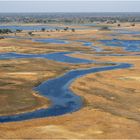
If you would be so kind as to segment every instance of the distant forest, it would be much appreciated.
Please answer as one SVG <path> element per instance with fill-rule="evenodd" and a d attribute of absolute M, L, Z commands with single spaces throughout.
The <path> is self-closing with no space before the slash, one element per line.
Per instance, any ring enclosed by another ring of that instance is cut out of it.
<path fill-rule="evenodd" d="M 8 23 L 12 22 L 25 23 L 59 23 L 76 24 L 92 23 L 95 22 L 104 22 L 113 23 L 111 24 L 118 22 L 140 22 L 140 13 L 0 13 L 0 23 Z"/>

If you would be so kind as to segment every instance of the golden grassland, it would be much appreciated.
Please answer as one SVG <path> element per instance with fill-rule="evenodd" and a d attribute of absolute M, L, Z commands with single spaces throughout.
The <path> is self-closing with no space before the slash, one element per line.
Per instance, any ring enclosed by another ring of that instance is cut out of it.
<path fill-rule="evenodd" d="M 22 59 L 4 60 L 0 60 L 0 71 L 1 75 L 0 82 L 0 86 L 1 92 L 0 96 L 1 100 L 0 107 L 0 115 L 16 114 L 18 113 L 31 111 L 35 109 L 37 109 L 41 107 L 48 106 L 48 99 L 44 98 L 40 96 L 32 90 L 33 87 L 38 85 L 45 80 L 56 77 L 63 74 L 69 70 L 73 69 L 82 68 L 93 67 L 96 65 L 101 65 L 99 64 L 87 64 L 75 65 L 57 62 L 45 59 L 33 59 L 29 58 L 31 59 Z M 42 53 L 48 53 L 49 51 L 54 52 L 58 50 L 60 51 L 64 51 L 63 48 L 65 47 L 66 51 L 70 51 L 75 47 L 62 46 L 57 46 L 57 50 L 55 45 L 51 45 L 51 47 L 49 46 L 50 44 L 35 43 L 29 40 L 6 39 L 5 39 L 0 41 L 1 49 L 1 53 L 9 52 L 26 53 L 41 53 L 40 50 L 42 50 Z M 87 48 L 85 49 L 81 47 L 83 50 L 87 50 Z M 48 51 L 44 50 L 47 48 Z M 33 50 L 36 49 L 36 51 Z"/>
<path fill-rule="evenodd" d="M 63 73 L 68 68 L 65 66 L 60 66 L 56 63 L 52 63 L 51 61 L 35 59 L 21 59 L 20 61 L 18 60 L 1 60 L 0 63 L 0 71 L 1 75 L 0 82 L 0 96 L 1 100 L 0 105 L 0 113 L 1 115 L 5 115 L 19 113 L 26 111 L 30 111 L 44 106 L 48 106 L 48 99 L 44 98 L 38 94 L 33 91 L 32 88 L 36 85 L 38 85 L 44 79 L 48 79 L 56 76 Z M 43 66 L 45 65 L 46 67 Z"/>
<path fill-rule="evenodd" d="M 1 75 L 0 82 L 0 96 L 1 100 L 0 105 L 0 115 L 18 114 L 18 113 L 31 111 L 39 108 L 42 107 L 42 108 L 48 106 L 49 101 L 45 98 L 39 95 L 39 94 L 32 90 L 33 87 L 38 85 L 45 80 L 56 77 L 63 74 L 69 70 L 73 69 L 82 68 L 92 67 L 97 66 L 102 64 L 91 64 L 71 65 L 59 63 L 50 60 L 40 59 L 22 59 L 20 60 L 1 60 L 0 63 L 0 67 L 1 67 L 0 71 Z"/>
<path fill-rule="evenodd" d="M 134 65 L 132 68 L 128 69 L 117 70 L 102 72 L 94 74 L 89 74 L 74 81 L 70 88 L 74 93 L 83 97 L 85 102 L 83 108 L 76 112 L 60 116 L 16 122 L 0 124 L 0 138 L 21 138 L 19 139 L 40 138 L 48 139 L 55 138 L 79 139 L 94 138 L 127 138 L 140 138 L 140 105 L 139 101 L 140 95 L 140 77 L 139 73 L 140 69 L 140 60 L 139 56 L 123 56 L 119 57 L 115 56 L 95 56 L 96 52 L 89 47 L 85 47 L 81 44 L 73 41 L 78 40 L 93 41 L 95 46 L 99 46 L 104 50 L 110 51 L 110 53 L 120 53 L 124 54 L 129 53 L 119 48 L 107 47 L 97 41 L 100 39 L 113 39 L 110 35 L 114 31 L 99 31 L 96 29 L 91 30 L 87 29 L 88 30 L 80 30 L 73 33 L 71 32 L 54 32 L 50 33 L 46 32 L 35 32 L 33 38 L 52 38 L 67 39 L 71 41 L 70 44 L 46 44 L 34 42 L 30 40 L 6 39 L 0 40 L 0 52 L 12 52 L 14 51 L 20 53 L 45 53 L 63 51 L 80 51 L 83 53 L 70 54 L 74 57 L 83 58 L 94 60 L 101 62 L 121 62 L 130 63 Z M 0 71 L 1 75 L 0 82 L 0 115 L 25 112 L 40 108 L 47 107 L 52 103 L 49 100 L 40 96 L 31 89 L 43 81 L 60 75 L 72 69 L 92 67 L 106 65 L 104 64 L 84 64 L 76 65 L 61 63 L 43 59 L 22 59 L 20 60 L 0 60 Z M 139 36 L 131 35 L 122 35 L 114 37 L 118 39 L 131 39 L 136 40 Z M 130 29 L 135 27 L 126 27 L 127 23 L 126 23 L 119 28 L 121 29 L 128 28 Z M 19 34 L 19 36 L 24 36 L 28 33 L 24 32 Z M 140 25 L 136 25 L 135 29 L 139 29 Z"/>

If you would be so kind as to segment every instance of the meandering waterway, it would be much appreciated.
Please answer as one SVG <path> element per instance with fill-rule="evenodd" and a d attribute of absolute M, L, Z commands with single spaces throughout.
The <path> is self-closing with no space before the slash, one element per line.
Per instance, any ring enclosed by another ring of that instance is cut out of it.
<path fill-rule="evenodd" d="M 84 105 L 82 98 L 71 91 L 69 88 L 72 82 L 76 79 L 87 74 L 100 72 L 105 71 L 113 70 L 130 68 L 132 65 L 127 63 L 113 63 L 115 64 L 104 66 L 91 68 L 83 69 L 72 70 L 59 77 L 42 82 L 42 83 L 33 89 L 33 90 L 37 91 L 41 95 L 47 98 L 51 101 L 51 105 L 49 107 L 26 113 L 22 113 L 17 115 L 5 116 L 0 116 L 0 122 L 5 122 L 20 121 L 32 119 L 62 115 L 68 113 L 74 112 L 82 108 Z M 32 58 L 43 58 L 65 63 L 77 64 L 84 63 L 95 63 L 95 61 L 91 61 L 91 60 L 77 58 L 68 56 L 68 54 L 74 53 L 76 52 L 62 52 L 46 54 L 21 54 L 13 52 L 11 53 L 6 53 L 0 54 L 0 58 L 1 60 L 6 59 L 11 59 Z M 91 43 L 84 42 L 85 47 L 89 46 L 93 44 Z"/>

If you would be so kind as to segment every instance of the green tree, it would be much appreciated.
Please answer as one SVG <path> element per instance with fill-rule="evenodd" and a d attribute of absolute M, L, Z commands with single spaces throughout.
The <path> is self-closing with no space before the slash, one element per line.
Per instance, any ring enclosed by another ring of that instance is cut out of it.
<path fill-rule="evenodd" d="M 75 29 L 73 28 L 70 30 L 73 32 L 75 32 Z"/>
<path fill-rule="evenodd" d="M 46 29 L 45 28 L 41 28 L 41 31 L 44 32 L 45 32 Z"/>
<path fill-rule="evenodd" d="M 28 31 L 28 35 L 32 36 L 33 34 L 31 30 L 29 33 Z"/>

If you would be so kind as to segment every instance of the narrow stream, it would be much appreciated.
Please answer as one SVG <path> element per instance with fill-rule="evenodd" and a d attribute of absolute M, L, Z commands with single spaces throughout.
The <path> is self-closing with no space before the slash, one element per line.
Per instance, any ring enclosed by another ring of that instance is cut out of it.
<path fill-rule="evenodd" d="M 40 118 L 52 116 L 56 116 L 74 112 L 80 109 L 84 106 L 83 101 L 81 97 L 73 93 L 69 88 L 72 82 L 76 79 L 87 74 L 100 72 L 105 71 L 113 70 L 130 68 L 132 66 L 131 64 L 123 63 L 116 63 L 111 65 L 107 66 L 98 67 L 83 69 L 72 70 L 59 77 L 42 82 L 39 86 L 35 87 L 34 88 L 33 90 L 37 91 L 41 95 L 48 98 L 51 102 L 51 106 L 50 104 L 49 108 L 36 110 L 31 112 L 18 114 L 19 115 L 0 116 L 0 122 L 7 122 L 20 121 L 38 118 Z M 0 58 L 1 60 L 6 59 L 11 59 L 32 58 L 43 58 L 52 60 L 60 62 L 75 64 L 84 63 L 95 63 L 95 61 L 91 61 L 91 60 L 77 58 L 71 57 L 66 54 L 68 54 L 75 53 L 73 52 L 62 52 L 46 54 L 20 54 L 16 53 L 12 52 L 14 53 L 6 53 L 0 54 Z M 87 46 L 91 45 L 91 43 L 87 44 L 84 45 Z"/>

